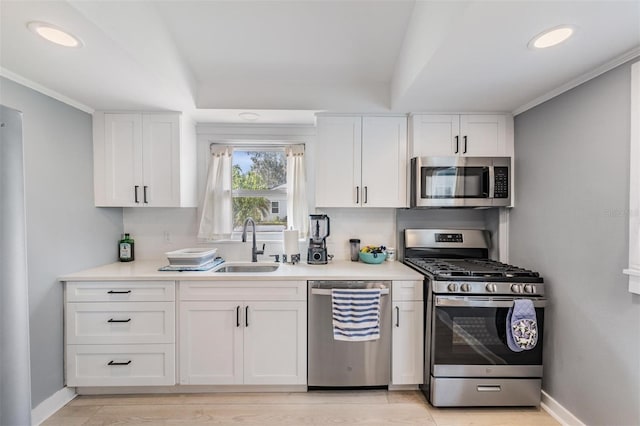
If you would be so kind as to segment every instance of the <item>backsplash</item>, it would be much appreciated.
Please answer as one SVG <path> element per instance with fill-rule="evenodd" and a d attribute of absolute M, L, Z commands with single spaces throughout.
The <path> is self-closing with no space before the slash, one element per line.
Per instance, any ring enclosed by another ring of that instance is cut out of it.
<path fill-rule="evenodd" d="M 202 243 L 196 238 L 198 217 L 197 208 L 123 208 L 124 231 L 130 233 L 135 241 L 136 260 L 165 259 L 165 252 L 191 247 L 217 247 L 219 255 L 228 260 L 247 261 L 251 259 L 251 242 L 244 243 L 232 241 L 213 243 Z M 369 244 L 396 247 L 396 209 L 329 208 L 316 211 L 330 216 L 331 233 L 327 241 L 328 252 L 337 260 L 349 260 L 349 238 L 359 238 L 363 246 Z M 282 241 L 259 241 L 259 245 L 265 244 L 265 255 L 259 256 L 259 261 L 271 261 L 270 255 L 283 253 Z M 306 259 L 307 241 L 300 243 L 301 258 Z"/>

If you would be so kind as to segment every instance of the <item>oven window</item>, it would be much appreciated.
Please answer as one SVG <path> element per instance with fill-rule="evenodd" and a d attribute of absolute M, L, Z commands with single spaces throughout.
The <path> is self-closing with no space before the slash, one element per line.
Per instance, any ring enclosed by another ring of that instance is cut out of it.
<path fill-rule="evenodd" d="M 489 167 L 421 167 L 421 198 L 487 198 L 489 193 Z"/>
<path fill-rule="evenodd" d="M 536 347 L 531 350 L 519 352 L 514 352 L 509 349 L 506 342 L 506 317 L 508 312 L 508 308 L 462 307 L 436 307 L 432 333 L 432 351 L 434 364 L 461 365 L 535 365 L 542 364 L 542 345 L 544 318 L 544 311 L 541 307 L 536 309 L 539 334 L 539 339 Z"/>

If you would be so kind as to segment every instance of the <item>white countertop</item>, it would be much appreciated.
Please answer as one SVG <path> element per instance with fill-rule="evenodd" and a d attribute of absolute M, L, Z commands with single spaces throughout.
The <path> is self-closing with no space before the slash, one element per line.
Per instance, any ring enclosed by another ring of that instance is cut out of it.
<path fill-rule="evenodd" d="M 241 280 L 245 281 L 250 280 L 422 280 L 424 276 L 398 261 L 386 261 L 380 264 L 367 264 L 362 262 L 340 261 L 332 261 L 325 265 L 309 265 L 303 262 L 295 265 L 283 264 L 274 272 L 230 273 L 218 273 L 210 271 L 200 272 L 187 272 L 157 271 L 160 267 L 168 265 L 166 260 L 138 260 L 124 263 L 118 262 L 62 276 L 59 281 L 115 281 L 138 280 Z M 274 262 L 259 262 L 263 264 L 274 264 Z"/>

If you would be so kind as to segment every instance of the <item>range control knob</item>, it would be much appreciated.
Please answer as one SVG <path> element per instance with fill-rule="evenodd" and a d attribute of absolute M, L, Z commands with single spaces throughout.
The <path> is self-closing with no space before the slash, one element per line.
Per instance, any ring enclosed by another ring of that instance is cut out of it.
<path fill-rule="evenodd" d="M 497 291 L 497 287 L 496 284 L 492 283 L 487 283 L 485 289 L 489 292 L 494 293 Z"/>
<path fill-rule="evenodd" d="M 457 291 L 457 284 L 455 283 L 449 283 L 447 287 L 447 288 L 449 292 L 453 292 Z"/>
<path fill-rule="evenodd" d="M 524 287 L 524 292 L 527 293 L 535 293 L 536 289 L 534 285 L 529 284 L 525 284 Z"/>
<path fill-rule="evenodd" d="M 511 291 L 514 293 L 522 293 L 522 285 L 520 284 L 512 284 L 511 287 Z"/>
<path fill-rule="evenodd" d="M 469 292 L 471 290 L 471 286 L 467 283 L 462 283 L 460 289 L 462 292 Z"/>

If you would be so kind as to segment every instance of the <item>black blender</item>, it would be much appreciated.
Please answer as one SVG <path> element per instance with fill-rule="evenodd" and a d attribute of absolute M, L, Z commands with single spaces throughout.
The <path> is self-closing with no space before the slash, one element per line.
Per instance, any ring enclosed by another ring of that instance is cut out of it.
<path fill-rule="evenodd" d="M 311 265 L 326 264 L 328 263 L 328 257 L 326 243 L 326 239 L 330 234 L 330 220 L 328 216 L 324 214 L 310 214 L 310 237 L 308 250 L 307 263 Z"/>

